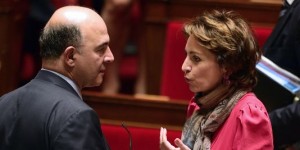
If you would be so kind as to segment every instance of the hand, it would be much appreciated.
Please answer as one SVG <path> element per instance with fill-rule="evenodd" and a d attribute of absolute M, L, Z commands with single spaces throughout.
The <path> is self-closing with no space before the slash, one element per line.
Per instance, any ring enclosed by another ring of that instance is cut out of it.
<path fill-rule="evenodd" d="M 160 149 L 163 150 L 190 150 L 187 146 L 183 144 L 183 143 L 180 139 L 176 138 L 174 141 L 174 142 L 177 147 L 174 147 L 167 139 L 167 130 L 165 128 L 161 128 L 160 131 Z"/>

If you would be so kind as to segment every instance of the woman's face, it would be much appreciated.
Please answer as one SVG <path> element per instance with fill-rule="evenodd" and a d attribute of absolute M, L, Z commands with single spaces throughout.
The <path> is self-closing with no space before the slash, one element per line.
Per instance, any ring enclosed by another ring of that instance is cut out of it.
<path fill-rule="evenodd" d="M 187 55 L 182 65 L 182 70 L 184 74 L 185 79 L 189 86 L 189 88 L 193 93 L 200 92 L 207 93 L 209 92 L 215 88 L 220 84 L 221 84 L 223 77 L 223 70 L 219 65 L 217 62 L 216 56 L 215 55 L 205 48 L 198 44 L 198 42 L 194 36 L 190 36 L 187 41 L 185 49 Z"/>

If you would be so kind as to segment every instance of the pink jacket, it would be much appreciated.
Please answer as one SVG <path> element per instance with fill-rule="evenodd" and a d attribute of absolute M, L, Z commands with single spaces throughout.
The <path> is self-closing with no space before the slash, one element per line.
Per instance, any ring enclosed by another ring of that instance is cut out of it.
<path fill-rule="evenodd" d="M 219 149 L 226 150 L 273 150 L 273 138 L 271 125 L 269 117 L 266 109 L 262 103 L 256 97 L 253 93 L 248 93 L 242 97 L 233 109 L 229 116 L 222 126 L 216 131 L 212 140 L 211 150 L 221 150 Z M 200 108 L 191 100 L 188 110 L 188 118 L 191 114 L 191 113 Z"/>

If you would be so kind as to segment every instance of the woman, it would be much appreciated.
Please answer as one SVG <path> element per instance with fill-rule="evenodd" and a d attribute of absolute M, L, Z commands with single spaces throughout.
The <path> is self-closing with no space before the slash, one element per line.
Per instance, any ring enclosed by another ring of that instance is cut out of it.
<path fill-rule="evenodd" d="M 185 49 L 187 55 L 182 66 L 184 77 L 189 86 L 189 89 L 196 94 L 189 104 L 188 111 L 188 119 L 184 126 L 181 139 L 175 139 L 175 143 L 178 148 L 171 145 L 167 140 L 167 130 L 161 127 L 160 140 L 160 149 L 165 150 L 177 149 L 186 150 L 190 149 L 197 150 L 211 149 L 220 150 L 233 149 L 254 150 L 258 149 L 269 150 L 273 149 L 272 130 L 268 114 L 264 106 L 251 91 L 256 84 L 255 65 L 260 60 L 261 52 L 258 47 L 256 41 L 248 24 L 239 16 L 233 12 L 221 11 L 214 11 L 210 13 L 205 13 L 201 16 L 194 19 L 184 25 L 184 31 L 188 37 Z"/>

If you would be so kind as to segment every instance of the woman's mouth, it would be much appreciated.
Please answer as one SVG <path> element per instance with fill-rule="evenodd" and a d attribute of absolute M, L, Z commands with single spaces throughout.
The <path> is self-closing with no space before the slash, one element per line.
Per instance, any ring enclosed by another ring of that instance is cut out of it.
<path fill-rule="evenodd" d="M 188 77 L 184 77 L 186 82 L 189 83 L 191 82 L 191 79 L 187 78 Z"/>
<path fill-rule="evenodd" d="M 101 70 L 100 71 L 100 72 L 98 73 L 103 74 L 105 73 L 105 69 Z"/>

